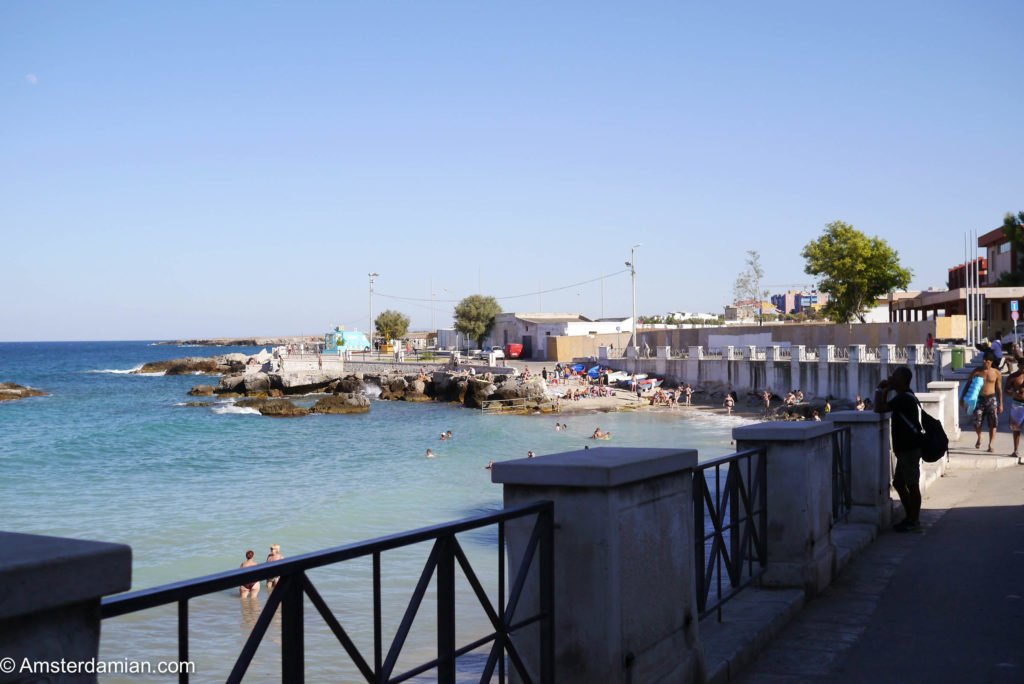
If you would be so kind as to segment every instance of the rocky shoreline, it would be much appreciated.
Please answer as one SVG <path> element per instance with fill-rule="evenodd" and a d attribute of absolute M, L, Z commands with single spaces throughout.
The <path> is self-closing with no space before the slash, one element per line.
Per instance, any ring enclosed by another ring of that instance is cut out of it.
<path fill-rule="evenodd" d="M 227 346 L 244 347 L 269 347 L 293 344 L 303 344 L 314 345 L 323 343 L 323 336 L 284 336 L 282 337 L 245 337 L 223 338 L 192 339 L 169 341 L 160 341 L 153 343 L 157 346 L 184 346 L 207 347 L 223 347 Z"/>
<path fill-rule="evenodd" d="M 152 374 L 220 376 L 220 383 L 195 385 L 188 393 L 193 396 L 236 400 L 236 406 L 255 409 L 263 415 L 275 417 L 297 417 L 315 413 L 341 414 L 362 413 L 370 410 L 370 395 L 376 395 L 382 400 L 418 402 L 442 402 L 478 409 L 503 401 L 508 412 L 520 413 L 577 412 L 602 412 L 653 408 L 647 395 L 640 403 L 630 391 L 618 390 L 610 397 L 583 399 L 579 401 L 557 400 L 549 390 L 564 386 L 548 386 L 539 375 L 526 380 L 514 373 L 473 375 L 464 370 L 449 369 L 417 372 L 348 373 L 343 378 L 323 373 L 307 373 L 296 377 L 266 370 L 253 370 L 253 364 L 265 362 L 270 356 L 264 352 L 253 356 L 238 353 L 208 357 L 192 357 L 147 363 L 135 372 Z M 788 407 L 780 405 L 780 398 L 775 398 L 768 420 L 810 420 L 815 409 L 824 417 L 824 402 L 803 403 Z M 713 384 L 695 389 L 693 400 L 696 406 L 723 413 L 722 403 L 729 388 Z M 750 418 L 763 417 L 761 399 L 752 393 L 738 399 L 732 413 Z M 292 398 L 325 394 L 310 408 L 295 405 Z M 845 400 L 833 400 L 833 410 L 851 408 Z M 185 406 L 206 406 L 207 402 L 193 401 Z"/>
<path fill-rule="evenodd" d="M 524 380 L 513 373 L 473 375 L 465 371 L 443 370 L 413 373 L 351 373 L 339 378 L 323 373 L 308 373 L 297 378 L 277 372 L 253 369 L 253 363 L 259 356 L 249 357 L 243 354 L 229 354 L 220 356 L 183 358 L 144 364 L 136 373 L 147 374 L 221 376 L 218 384 L 200 384 L 191 388 L 189 395 L 237 399 L 236 406 L 255 409 L 264 415 L 278 417 L 296 417 L 314 413 L 346 414 L 367 412 L 370 407 L 370 395 L 378 395 L 381 400 L 420 402 L 437 401 L 481 409 L 486 403 L 515 399 L 517 412 L 551 411 L 556 406 L 540 377 Z M 308 409 L 296 405 L 290 398 L 314 394 L 327 394 Z M 185 405 L 202 406 L 205 402 L 195 401 Z"/>
<path fill-rule="evenodd" d="M 7 401 L 13 401 L 29 397 L 42 396 L 47 396 L 47 393 L 38 389 L 24 386 L 9 382 L 0 382 L 0 402 Z"/>

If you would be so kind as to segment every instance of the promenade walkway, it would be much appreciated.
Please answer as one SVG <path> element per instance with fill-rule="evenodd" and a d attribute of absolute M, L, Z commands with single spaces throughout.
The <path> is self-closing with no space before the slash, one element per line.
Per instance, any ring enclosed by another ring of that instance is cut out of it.
<path fill-rule="evenodd" d="M 928 682 L 966 684 L 1024 682 L 1024 468 L 1007 456 L 1013 449 L 1004 418 L 995 446 L 998 455 L 988 456 L 974 449 L 975 434 L 969 425 L 951 452 L 950 470 L 928 490 L 922 513 L 922 533 L 914 534 L 885 533 L 855 558 L 824 594 L 811 601 L 738 677 L 743 684 L 772 684 L 801 682 L 900 683 Z"/>

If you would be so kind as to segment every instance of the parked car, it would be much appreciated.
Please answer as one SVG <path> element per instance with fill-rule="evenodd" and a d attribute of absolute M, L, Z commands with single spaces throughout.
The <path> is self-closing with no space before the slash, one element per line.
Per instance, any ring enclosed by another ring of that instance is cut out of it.
<path fill-rule="evenodd" d="M 505 359 L 505 354 L 502 348 L 496 346 L 485 348 L 481 353 L 481 358 L 487 358 L 492 352 L 496 358 L 501 359 Z"/>

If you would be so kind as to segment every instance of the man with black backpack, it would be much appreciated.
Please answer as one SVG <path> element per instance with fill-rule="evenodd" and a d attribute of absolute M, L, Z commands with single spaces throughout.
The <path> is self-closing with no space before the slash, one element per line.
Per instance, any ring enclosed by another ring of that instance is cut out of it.
<path fill-rule="evenodd" d="M 918 401 L 911 389 L 912 373 L 908 367 L 902 366 L 895 369 L 887 380 L 882 380 L 876 391 L 875 411 L 879 413 L 892 412 L 891 427 L 892 449 L 896 458 L 896 465 L 892 483 L 903 506 L 906 516 L 903 521 L 893 526 L 895 532 L 914 532 L 920 529 L 919 516 L 922 500 L 919 484 L 920 478 L 920 462 L 922 457 L 921 438 L 923 431 L 921 424 Z M 895 392 L 894 396 L 890 399 L 889 392 Z"/>

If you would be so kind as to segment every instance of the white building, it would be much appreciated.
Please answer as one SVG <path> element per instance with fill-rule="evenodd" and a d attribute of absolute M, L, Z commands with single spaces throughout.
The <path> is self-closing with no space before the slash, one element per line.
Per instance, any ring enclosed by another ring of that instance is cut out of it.
<path fill-rule="evenodd" d="M 627 344 L 632 330 L 632 317 L 605 318 L 593 320 L 580 314 L 568 313 L 501 313 L 496 317 L 494 326 L 485 345 L 504 346 L 511 343 L 523 344 L 521 358 L 543 360 L 547 358 L 547 338 L 565 336 L 617 335 L 621 337 L 621 343 L 614 345 L 621 348 Z"/>

